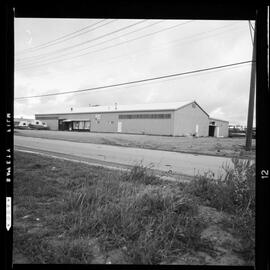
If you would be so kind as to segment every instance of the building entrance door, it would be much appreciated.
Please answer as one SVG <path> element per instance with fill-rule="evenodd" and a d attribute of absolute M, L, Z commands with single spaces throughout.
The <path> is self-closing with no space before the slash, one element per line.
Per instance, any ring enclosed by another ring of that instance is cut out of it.
<path fill-rule="evenodd" d="M 196 124 L 195 131 L 196 136 L 199 136 L 199 126 L 200 125 Z"/>
<path fill-rule="evenodd" d="M 209 136 L 210 136 L 214 137 L 215 131 L 215 126 L 211 126 L 210 124 L 209 129 Z"/>
<path fill-rule="evenodd" d="M 58 130 L 63 131 L 64 129 L 64 124 L 66 124 L 62 121 L 65 119 L 59 119 L 58 122 Z"/>
<path fill-rule="evenodd" d="M 118 127 L 117 132 L 122 132 L 122 122 L 118 122 Z"/>

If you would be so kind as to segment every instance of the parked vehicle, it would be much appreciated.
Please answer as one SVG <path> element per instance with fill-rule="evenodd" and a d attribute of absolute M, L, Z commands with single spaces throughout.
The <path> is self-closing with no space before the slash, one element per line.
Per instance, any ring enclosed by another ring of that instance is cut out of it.
<path fill-rule="evenodd" d="M 229 137 L 245 137 L 246 135 L 246 130 L 244 130 L 244 131 L 237 128 L 230 128 L 229 131 Z M 253 128 L 252 131 L 252 138 L 255 139 L 256 139 L 256 128 Z"/>
<path fill-rule="evenodd" d="M 35 120 L 33 121 L 29 124 L 29 128 L 33 129 L 44 130 L 48 130 L 49 128 L 46 123 L 39 120 Z"/>
<path fill-rule="evenodd" d="M 14 123 L 14 128 L 23 129 L 29 129 L 29 122 L 24 120 L 22 121 L 18 121 Z"/>

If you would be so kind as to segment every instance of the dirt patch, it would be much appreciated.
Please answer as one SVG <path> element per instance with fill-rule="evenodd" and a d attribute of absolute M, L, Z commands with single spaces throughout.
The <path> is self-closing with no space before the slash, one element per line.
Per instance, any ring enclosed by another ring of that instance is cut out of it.
<path fill-rule="evenodd" d="M 129 262 L 123 250 L 124 249 L 115 249 L 109 252 L 108 251 L 107 257 L 106 264 L 129 264 Z"/>
<path fill-rule="evenodd" d="M 213 243 L 214 244 L 214 248 L 215 250 L 219 250 L 219 248 L 226 249 L 229 251 L 236 250 L 240 251 L 239 250 L 241 249 L 241 245 L 239 241 L 240 240 L 235 239 L 230 233 L 223 230 L 218 226 L 216 225 L 211 225 L 202 232 L 201 237 L 201 238 L 209 241 Z"/>
<path fill-rule="evenodd" d="M 213 257 L 209 255 L 209 254 L 205 252 L 200 251 L 196 253 L 187 253 L 183 255 L 179 256 L 181 257 L 169 264 L 174 265 L 218 265 L 237 266 L 244 265 L 244 264 L 243 260 L 232 254 L 227 254 L 219 256 Z M 162 264 L 166 264 L 168 263 L 164 263 Z"/>
<path fill-rule="evenodd" d="M 29 264 L 30 262 L 26 256 L 25 256 L 16 249 L 14 249 L 13 252 L 13 260 L 12 258 L 13 264 Z"/>
<path fill-rule="evenodd" d="M 102 264 L 106 263 L 106 258 L 103 253 L 102 253 L 99 245 L 98 240 L 97 238 L 93 238 L 88 241 L 89 249 L 90 247 L 92 252 L 93 258 L 91 263 L 96 264 Z"/>
<path fill-rule="evenodd" d="M 230 216 L 226 213 L 217 211 L 215 208 L 206 206 L 200 206 L 198 210 L 198 214 L 201 219 L 205 222 L 209 224 L 217 224 L 221 222 L 224 218 L 228 218 Z"/>
<path fill-rule="evenodd" d="M 198 256 L 204 264 L 217 265 L 245 265 L 245 261 L 236 254 L 236 253 L 241 251 L 242 247 L 239 239 L 235 238 L 232 234 L 222 229 L 222 222 L 224 218 L 228 219 L 229 215 L 225 213 L 218 211 L 212 207 L 200 206 L 199 209 L 199 215 L 208 225 L 201 233 L 201 239 L 212 244 L 212 248 L 214 252 L 210 255 L 209 253 L 200 251 L 196 253 L 196 257 Z"/>

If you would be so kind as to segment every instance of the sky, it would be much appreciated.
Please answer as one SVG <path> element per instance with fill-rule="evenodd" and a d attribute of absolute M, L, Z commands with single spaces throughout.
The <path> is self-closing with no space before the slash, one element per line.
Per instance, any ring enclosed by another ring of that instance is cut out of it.
<path fill-rule="evenodd" d="M 17 98 L 90 88 L 139 80 L 224 65 L 245 61 L 250 61 L 252 57 L 252 41 L 248 21 L 172 20 L 93 19 L 59 19 L 15 18 L 15 62 L 14 113 L 15 117 L 34 118 L 35 114 L 61 111 L 73 107 L 82 107 L 94 105 L 132 104 L 186 101 L 196 100 L 201 107 L 212 117 L 227 120 L 231 124 L 246 125 L 248 106 L 251 67 L 250 63 L 232 67 L 159 80 L 92 91 L 55 96 L 21 99 Z"/>

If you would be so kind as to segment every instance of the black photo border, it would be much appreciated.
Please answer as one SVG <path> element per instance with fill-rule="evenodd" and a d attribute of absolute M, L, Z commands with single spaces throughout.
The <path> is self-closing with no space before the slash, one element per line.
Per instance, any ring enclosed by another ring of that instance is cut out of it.
<path fill-rule="evenodd" d="M 116 1 L 78 1 L 74 2 L 62 1 L 5 1 L 3 12 L 3 30 L 4 50 L 2 50 L 2 63 L 4 79 L 4 98 L 1 98 L 3 113 L 1 130 L 4 140 L 1 162 L 2 184 L 1 192 L 2 206 L 6 205 L 6 197 L 13 197 L 13 146 L 14 78 L 14 17 L 51 18 L 121 18 L 138 19 L 142 18 L 153 19 L 179 19 L 246 20 L 257 20 L 257 47 L 256 68 L 257 72 L 256 89 L 256 269 L 266 269 L 269 259 L 268 253 L 269 247 L 269 221 L 268 217 L 269 209 L 269 178 L 262 178 L 264 171 L 269 172 L 269 162 L 267 158 L 269 151 L 269 91 L 267 63 L 267 19 L 267 4 L 252 4 L 247 1 L 232 2 L 206 1 L 141 1 L 130 1 L 126 0 Z M 12 265 L 12 239 L 13 229 L 6 230 L 5 218 L 6 212 L 3 206 L 1 213 L 2 228 L 1 237 L 4 241 L 5 250 L 2 254 L 5 269 L 22 267 L 22 265 Z M 61 267 L 72 269 L 76 267 L 102 268 L 119 268 L 123 269 L 130 268 L 150 268 L 154 266 L 140 266 L 132 265 L 128 266 L 100 265 L 61 265 Z M 163 266 L 157 266 L 157 268 L 176 269 L 182 268 L 187 269 L 214 269 L 216 266 Z M 60 265 L 23 265 L 27 268 L 33 268 L 60 267 Z M 253 269 L 253 267 L 239 267 L 225 266 L 217 268 L 230 269 Z M 7 176 L 8 168 L 11 168 L 11 176 Z M 9 183 L 8 178 L 12 179 Z"/>

